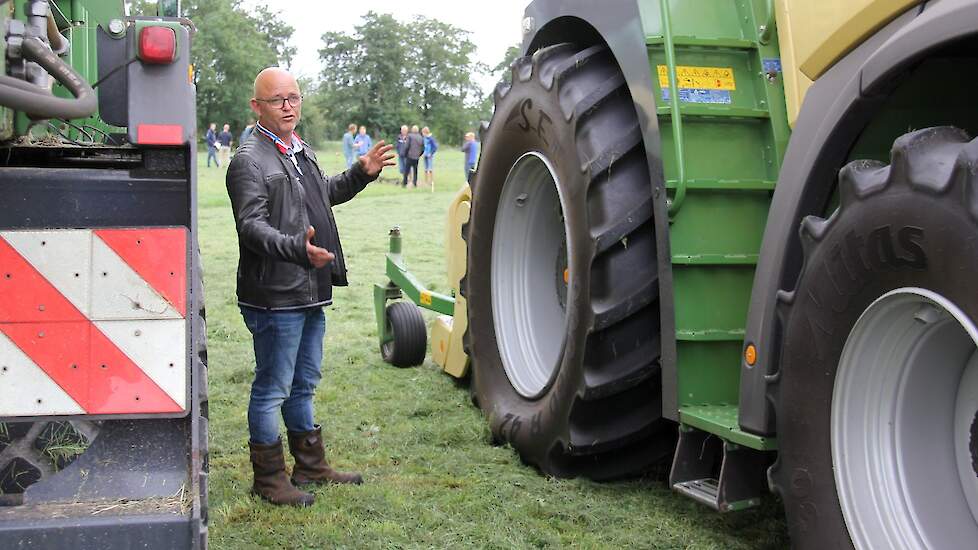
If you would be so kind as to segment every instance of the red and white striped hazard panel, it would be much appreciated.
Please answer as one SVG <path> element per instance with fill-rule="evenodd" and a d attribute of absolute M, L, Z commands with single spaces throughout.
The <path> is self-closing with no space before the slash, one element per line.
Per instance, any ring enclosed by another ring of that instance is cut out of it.
<path fill-rule="evenodd" d="M 0 231 L 0 417 L 64 415 L 158 414 L 184 412 L 187 408 L 187 230 L 183 228 L 126 228 L 99 230 Z"/>

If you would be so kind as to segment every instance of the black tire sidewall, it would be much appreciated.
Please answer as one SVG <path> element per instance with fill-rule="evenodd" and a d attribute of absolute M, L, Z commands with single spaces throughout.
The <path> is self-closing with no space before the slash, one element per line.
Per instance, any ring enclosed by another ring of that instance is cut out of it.
<path fill-rule="evenodd" d="M 393 337 L 390 346 L 381 345 L 381 352 L 383 360 L 397 367 L 406 367 L 417 366 L 423 362 L 427 344 L 425 321 L 417 306 L 409 302 L 394 302 L 386 308 L 385 316 Z"/>
<path fill-rule="evenodd" d="M 467 292 L 474 388 L 479 402 L 487 414 L 494 437 L 511 442 L 529 462 L 541 464 L 557 442 L 567 440 L 567 418 L 576 393 L 583 381 L 583 359 L 590 320 L 588 290 L 592 241 L 588 233 L 587 212 L 587 183 L 574 139 L 576 129 L 565 120 L 558 102 L 557 88 L 547 91 L 534 74 L 528 82 L 515 82 L 507 95 L 497 102 L 494 122 L 488 131 L 473 190 L 471 217 L 469 222 Z M 556 376 L 539 397 L 530 400 L 516 392 L 505 373 L 497 346 L 491 290 L 492 245 L 499 199 L 509 171 L 520 157 L 528 152 L 538 152 L 549 160 L 555 172 L 567 230 L 568 266 L 571 274 L 566 313 L 565 343 Z"/>
<path fill-rule="evenodd" d="M 940 194 L 913 190 L 907 183 L 895 183 L 881 193 L 852 202 L 837 213 L 823 239 L 811 246 L 786 320 L 779 389 L 780 405 L 777 422 L 780 453 L 775 478 L 783 497 L 792 540 L 798 548 L 853 548 L 839 503 L 833 465 L 831 441 L 831 416 L 833 392 L 838 364 L 848 336 L 861 314 L 878 298 L 897 288 L 915 287 L 933 291 L 952 301 L 972 319 L 978 319 L 978 301 L 974 292 L 975 275 L 978 271 L 978 239 L 974 238 L 976 226 L 963 205 L 960 189 Z M 858 265 L 854 252 L 863 242 L 862 265 Z"/>

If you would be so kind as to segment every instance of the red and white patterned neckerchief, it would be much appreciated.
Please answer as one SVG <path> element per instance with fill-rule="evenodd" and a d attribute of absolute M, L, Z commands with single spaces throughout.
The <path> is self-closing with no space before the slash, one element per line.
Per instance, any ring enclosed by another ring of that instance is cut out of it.
<path fill-rule="evenodd" d="M 273 142 L 276 146 L 280 153 L 288 157 L 301 176 L 302 172 L 294 153 L 300 152 L 307 146 L 298 134 L 293 131 L 292 136 L 293 145 L 289 146 L 283 140 L 262 125 L 259 121 L 255 126 L 255 130 Z"/>

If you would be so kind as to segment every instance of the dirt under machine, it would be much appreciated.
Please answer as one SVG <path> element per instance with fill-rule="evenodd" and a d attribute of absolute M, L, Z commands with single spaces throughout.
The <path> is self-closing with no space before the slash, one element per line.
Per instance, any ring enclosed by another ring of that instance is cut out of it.
<path fill-rule="evenodd" d="M 425 326 L 417 308 L 399 297 L 442 313 L 432 327 L 431 356 L 452 376 L 465 377 L 495 436 L 548 475 L 611 479 L 637 474 L 669 462 L 673 490 L 724 513 L 754 506 L 768 489 L 781 496 L 793 544 L 800 548 L 975 548 L 978 534 L 978 192 L 978 119 L 973 92 L 978 66 L 978 2 L 971 0 L 623 0 L 611 2 L 536 0 L 525 11 L 523 53 L 496 91 L 493 121 L 483 128 L 481 158 L 473 184 L 460 190 L 448 214 L 448 271 L 451 296 L 429 292 L 405 270 L 401 234 L 392 234 L 386 284 L 376 286 L 378 329 L 384 359 L 401 366 L 420 363 L 425 353 Z"/>
<path fill-rule="evenodd" d="M 193 24 L 179 17 L 178 1 L 159 1 L 159 17 L 126 17 L 122 0 L 0 1 L 0 25 L 4 30 L 0 100 L 0 547 L 60 549 L 204 548 L 207 540 L 207 410 L 204 305 L 196 240 L 195 91 L 189 58 Z"/>

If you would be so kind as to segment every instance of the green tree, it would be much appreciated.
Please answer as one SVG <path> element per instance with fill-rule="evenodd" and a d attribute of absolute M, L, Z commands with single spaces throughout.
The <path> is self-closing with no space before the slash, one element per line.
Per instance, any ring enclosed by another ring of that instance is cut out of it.
<path fill-rule="evenodd" d="M 520 44 L 508 47 L 502 60 L 491 70 L 491 74 L 495 75 L 499 74 L 504 79 L 508 81 L 511 77 L 510 68 L 512 64 L 522 53 L 522 49 Z"/>
<path fill-rule="evenodd" d="M 338 138 L 350 122 L 366 125 L 376 136 L 393 137 L 402 124 L 428 125 L 442 142 L 458 143 L 466 129 L 472 128 L 485 116 L 482 95 L 472 76 L 487 71 L 485 66 L 472 60 L 475 49 L 468 32 L 440 21 L 420 16 L 404 25 L 390 15 L 368 12 L 352 33 L 330 32 L 323 34 L 323 47 L 319 50 L 322 67 L 318 103 L 326 124 L 325 130 L 330 137 Z"/>

